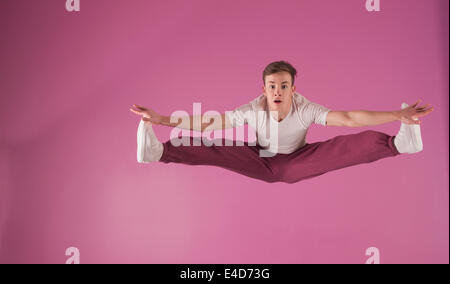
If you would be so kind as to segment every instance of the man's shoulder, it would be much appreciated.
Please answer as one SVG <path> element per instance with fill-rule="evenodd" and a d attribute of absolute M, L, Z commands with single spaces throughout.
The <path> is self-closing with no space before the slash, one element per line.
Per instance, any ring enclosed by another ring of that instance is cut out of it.
<path fill-rule="evenodd" d="M 251 105 L 253 110 L 256 111 L 261 110 L 265 110 L 267 106 L 267 101 L 265 96 L 263 95 L 265 94 L 262 94 L 260 95 L 251 101 L 250 102 L 249 104 Z"/>
<path fill-rule="evenodd" d="M 308 101 L 304 96 L 299 93 L 295 92 L 293 96 L 293 101 L 296 102 L 299 106 L 308 102 Z"/>

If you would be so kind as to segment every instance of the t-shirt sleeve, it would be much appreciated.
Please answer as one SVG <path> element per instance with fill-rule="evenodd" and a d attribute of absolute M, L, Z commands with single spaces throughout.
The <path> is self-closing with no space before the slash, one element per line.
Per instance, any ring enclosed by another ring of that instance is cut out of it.
<path fill-rule="evenodd" d="M 241 126 L 245 124 L 248 124 L 250 118 L 253 111 L 252 103 L 248 103 L 238 107 L 232 111 L 230 111 L 226 113 L 227 117 L 231 123 L 232 126 L 235 127 Z"/>
<path fill-rule="evenodd" d="M 305 100 L 305 103 L 302 110 L 302 118 L 308 128 L 312 123 L 319 124 L 325 126 L 326 126 L 326 121 L 327 115 L 330 110 L 322 105 Z"/>

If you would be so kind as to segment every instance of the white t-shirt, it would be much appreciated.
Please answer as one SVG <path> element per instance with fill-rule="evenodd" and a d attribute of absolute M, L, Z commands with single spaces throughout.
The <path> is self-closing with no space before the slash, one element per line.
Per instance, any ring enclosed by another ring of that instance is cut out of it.
<path fill-rule="evenodd" d="M 291 108 L 289 114 L 280 122 L 276 121 L 272 116 L 268 110 L 266 97 L 262 94 L 247 104 L 240 106 L 230 113 L 233 127 L 241 126 L 248 123 L 256 132 L 256 143 L 265 149 L 271 144 L 276 144 L 275 149 L 277 149 L 277 153 L 284 154 L 288 154 L 293 152 L 302 147 L 306 144 L 306 136 L 309 126 L 313 123 L 326 126 L 326 119 L 329 109 L 318 104 L 311 102 L 297 92 L 295 92 L 292 98 Z M 278 143 L 270 143 L 270 128 L 274 126 L 278 133 Z"/>

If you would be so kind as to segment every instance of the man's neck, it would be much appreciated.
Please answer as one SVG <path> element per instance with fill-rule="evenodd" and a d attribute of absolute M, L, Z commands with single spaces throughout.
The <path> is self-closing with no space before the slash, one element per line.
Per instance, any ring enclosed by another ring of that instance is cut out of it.
<path fill-rule="evenodd" d="M 279 109 L 278 112 L 278 116 L 277 120 L 276 118 L 272 116 L 275 119 L 279 122 L 286 118 L 289 113 L 292 106 L 292 102 L 289 102 L 289 106 L 284 109 Z M 278 111 L 275 109 L 270 109 L 270 106 L 269 108 L 269 114 L 271 110 L 272 111 Z"/>

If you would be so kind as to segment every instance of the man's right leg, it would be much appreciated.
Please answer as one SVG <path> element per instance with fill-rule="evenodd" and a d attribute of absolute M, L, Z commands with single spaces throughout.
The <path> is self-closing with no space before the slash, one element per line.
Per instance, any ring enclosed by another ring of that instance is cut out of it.
<path fill-rule="evenodd" d="M 212 145 L 208 147 L 201 142 L 202 138 L 184 137 L 176 139 L 185 139 L 189 141 L 189 146 L 175 146 L 170 139 L 163 144 L 164 148 L 163 153 L 159 161 L 165 163 L 179 163 L 191 165 L 208 165 L 221 167 L 249 177 L 269 182 L 276 182 L 268 158 L 259 157 L 259 146 L 249 146 L 247 142 L 243 142 L 244 146 L 237 146 L 235 141 L 223 139 L 210 140 Z M 212 141 L 221 141 L 223 146 L 216 146 Z M 225 146 L 227 142 L 234 146 Z"/>

